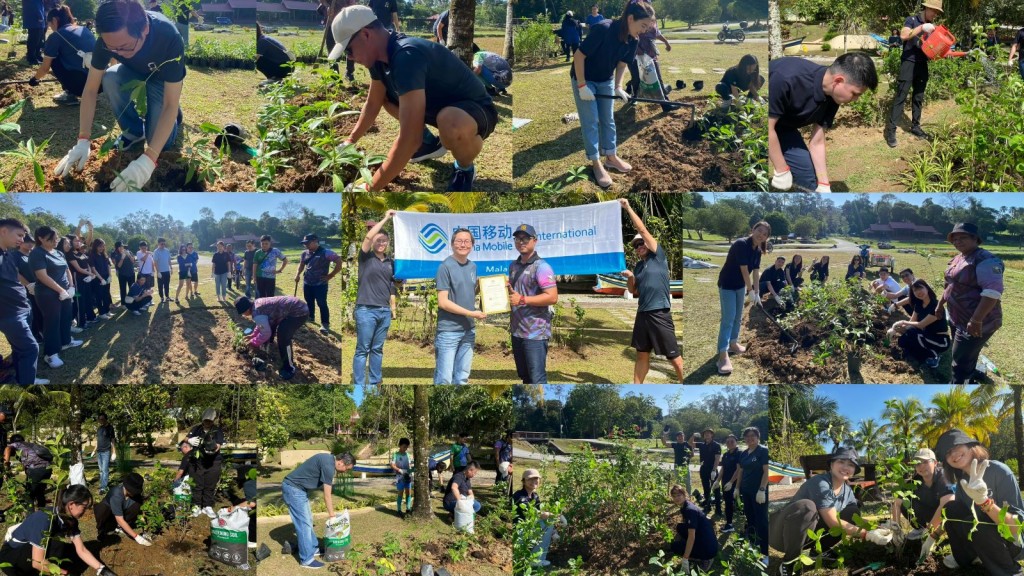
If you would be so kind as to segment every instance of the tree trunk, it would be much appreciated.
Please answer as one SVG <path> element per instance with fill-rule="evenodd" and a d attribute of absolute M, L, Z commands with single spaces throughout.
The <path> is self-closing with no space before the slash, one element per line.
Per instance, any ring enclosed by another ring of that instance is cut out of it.
<path fill-rule="evenodd" d="M 1024 477 L 1024 422 L 1022 422 L 1022 386 L 1012 386 L 1014 402 L 1014 432 L 1016 452 L 1018 478 Z"/>
<path fill-rule="evenodd" d="M 428 519 L 431 514 L 431 509 L 429 496 L 431 485 L 429 467 L 430 447 L 429 426 L 430 420 L 428 395 L 430 386 L 424 385 L 414 385 L 414 410 L 415 418 L 414 422 L 413 439 L 415 468 L 413 517 L 420 519 Z"/>
<path fill-rule="evenodd" d="M 769 60 L 780 58 L 783 56 L 783 51 L 781 37 L 781 22 L 779 0 L 769 0 Z"/>
<path fill-rule="evenodd" d="M 515 4 L 515 0 L 508 0 L 507 4 L 506 23 L 503 57 L 511 64 L 514 62 L 514 43 L 513 32 L 514 12 L 513 8 Z"/>
<path fill-rule="evenodd" d="M 81 386 L 73 386 L 71 391 L 70 400 L 70 406 L 71 420 L 69 437 L 66 441 L 66 445 L 71 451 L 69 462 L 71 465 L 81 462 L 82 453 L 82 438 L 81 405 L 82 397 Z"/>
<path fill-rule="evenodd" d="M 472 0 L 452 0 L 450 6 L 450 18 L 448 38 L 448 46 L 467 66 L 471 66 L 474 54 L 473 46 L 475 27 L 475 16 L 476 2 Z"/>

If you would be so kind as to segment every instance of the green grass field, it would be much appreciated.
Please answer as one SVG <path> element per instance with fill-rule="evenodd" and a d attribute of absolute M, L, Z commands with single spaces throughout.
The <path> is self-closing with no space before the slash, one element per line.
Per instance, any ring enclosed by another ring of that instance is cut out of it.
<path fill-rule="evenodd" d="M 744 355 L 732 356 L 734 371 L 730 377 L 718 376 L 715 365 L 720 310 L 716 284 L 720 268 L 702 270 L 686 270 L 684 276 L 686 290 L 684 301 L 683 317 L 685 381 L 689 383 L 760 383 L 762 378 L 759 368 Z M 988 342 L 983 352 L 998 368 L 1007 381 L 1016 382 L 1024 371 L 1024 360 L 1016 351 L 1015 338 L 1024 327 L 1024 251 L 1011 247 L 984 245 L 1005 260 L 1007 266 L 1002 304 L 1004 325 Z M 938 291 L 943 286 L 942 277 L 948 261 L 954 252 L 948 243 L 913 243 L 895 242 L 896 249 L 879 251 L 895 256 L 897 269 L 911 267 L 917 277 L 925 279 Z M 813 257 L 829 254 L 831 258 L 829 283 L 843 282 L 847 265 L 854 252 L 847 250 L 792 250 L 783 245 L 776 248 L 772 254 L 762 259 L 762 269 L 769 265 L 775 256 L 785 256 L 789 260 L 794 253 L 801 253 L 805 261 L 805 282 L 808 275 L 807 269 Z M 891 379 L 880 380 L 875 383 L 943 383 L 949 381 L 949 356 L 947 352 L 938 370 L 923 369 L 911 374 L 891 375 Z M 695 251 L 696 242 L 688 242 L 687 255 L 696 256 L 721 266 L 726 255 L 716 247 L 714 252 Z M 935 255 L 930 259 L 918 254 L 900 254 L 898 248 L 913 248 Z M 740 333 L 740 344 L 748 342 L 749 335 L 745 329 Z M 869 268 L 869 275 L 874 279 L 878 271 Z M 748 305 L 745 316 L 751 312 Z"/>

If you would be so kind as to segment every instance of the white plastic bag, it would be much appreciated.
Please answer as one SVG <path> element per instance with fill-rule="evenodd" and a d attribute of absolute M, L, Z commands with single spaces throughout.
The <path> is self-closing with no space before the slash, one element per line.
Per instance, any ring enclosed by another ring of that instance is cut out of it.
<path fill-rule="evenodd" d="M 69 485 L 86 485 L 84 474 L 84 462 L 80 462 L 70 466 L 69 475 Z"/>
<path fill-rule="evenodd" d="M 455 513 L 455 529 L 470 533 L 474 533 L 475 514 L 474 507 L 474 500 L 470 495 L 456 502 Z"/>
<path fill-rule="evenodd" d="M 332 562 L 344 560 L 345 555 L 351 544 L 351 531 L 350 516 L 348 510 L 347 509 L 327 520 L 324 541 L 324 552 L 323 559 L 327 562 Z"/>

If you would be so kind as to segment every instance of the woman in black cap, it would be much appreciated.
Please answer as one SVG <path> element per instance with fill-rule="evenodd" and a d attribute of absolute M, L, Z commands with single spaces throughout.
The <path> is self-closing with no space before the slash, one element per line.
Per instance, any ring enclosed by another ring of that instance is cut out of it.
<path fill-rule="evenodd" d="M 71 485 L 59 495 L 55 511 L 43 510 L 34 512 L 10 532 L 10 537 L 0 549 L 0 562 L 10 565 L 0 569 L 6 576 L 38 576 L 42 573 L 49 574 L 51 569 L 58 568 L 58 573 L 67 574 L 69 569 L 85 572 L 83 565 L 95 569 L 97 576 L 115 576 L 114 572 L 104 566 L 84 545 L 79 527 L 79 521 L 93 504 L 93 497 L 84 485 Z M 71 564 L 63 564 L 63 569 L 49 563 L 50 558 L 69 559 Z M 64 539 L 69 539 L 73 545 L 73 550 L 64 544 Z"/>
<path fill-rule="evenodd" d="M 136 524 L 145 498 L 144 493 L 144 479 L 139 473 L 131 473 L 125 476 L 122 484 L 114 487 L 108 492 L 106 496 L 95 508 L 95 515 L 98 534 L 103 535 L 112 533 L 119 530 L 139 544 L 147 547 L 153 545 L 148 539 L 136 530 Z"/>
<path fill-rule="evenodd" d="M 990 576 L 1018 576 L 1024 573 L 1016 560 L 1021 552 L 1019 523 L 1024 516 L 1024 505 L 1016 477 L 1004 463 L 990 459 L 988 450 L 975 439 L 958 429 L 953 429 L 939 436 L 934 452 L 943 462 L 946 481 L 957 486 L 954 499 L 946 505 L 946 528 L 952 553 L 944 558 L 944 564 L 951 569 L 969 565 L 977 559 Z M 1013 539 L 1006 539 L 999 532 L 1003 508 L 1007 508 L 1005 520 Z"/>
<path fill-rule="evenodd" d="M 202 415 L 202 422 L 191 429 L 187 436 L 187 441 L 196 451 L 197 456 L 192 470 L 194 483 L 193 500 L 202 510 L 210 519 L 215 517 L 213 507 L 216 502 L 217 486 L 220 480 L 223 458 L 220 450 L 225 441 L 223 433 L 220 427 L 216 425 L 217 411 L 213 408 L 207 408 Z"/>
<path fill-rule="evenodd" d="M 247 342 L 254 347 L 260 347 L 276 337 L 282 364 L 279 374 L 282 379 L 289 380 L 294 376 L 296 369 L 293 362 L 292 341 L 294 335 L 305 323 L 308 316 L 308 307 L 304 301 L 295 297 L 279 296 L 260 298 L 253 301 L 243 296 L 236 300 L 235 305 L 236 312 L 242 316 L 249 316 L 256 325 Z"/>
<path fill-rule="evenodd" d="M 823 553 L 840 542 L 842 538 L 826 533 L 833 528 L 840 527 L 848 537 L 867 541 L 880 546 L 886 546 L 892 539 L 892 530 L 885 528 L 878 528 L 869 531 L 858 527 L 853 523 L 855 514 L 859 514 L 859 508 L 853 489 L 848 483 L 852 477 L 860 471 L 857 453 L 851 448 L 840 448 L 828 457 L 828 471 L 810 478 L 800 487 L 787 506 L 773 514 L 770 521 L 770 546 L 783 553 L 782 566 L 779 573 L 784 576 L 795 572 L 794 564 L 800 556 L 807 538 L 807 530 L 826 529 L 820 541 Z"/>
<path fill-rule="evenodd" d="M 906 356 L 933 368 L 938 367 L 941 355 L 949 349 L 951 343 L 945 313 L 937 309 L 938 303 L 935 293 L 924 279 L 917 279 L 912 283 L 910 301 L 913 311 L 910 319 L 896 322 L 891 328 L 899 334 L 898 345 Z"/>
<path fill-rule="evenodd" d="M 1005 268 L 1003 262 L 989 251 L 979 248 L 982 241 L 976 225 L 970 223 L 958 223 L 946 238 L 959 252 L 950 262 L 945 272 L 945 288 L 939 301 L 938 310 L 944 310 L 954 329 L 952 348 L 952 384 L 967 384 L 973 377 L 982 348 L 1002 324 L 1001 296 L 1004 290 L 1003 277 Z"/>
<path fill-rule="evenodd" d="M 938 463 L 934 452 L 927 448 L 922 448 L 915 454 L 915 474 L 912 479 L 915 484 L 912 496 L 906 499 L 897 497 L 892 505 L 891 516 L 897 522 L 901 515 L 906 516 L 914 528 L 906 536 L 907 540 L 919 540 L 927 534 L 927 538 L 922 546 L 921 557 L 929 556 L 936 539 L 942 534 L 942 510 L 954 497 L 952 486 L 944 477 L 943 469 Z"/>

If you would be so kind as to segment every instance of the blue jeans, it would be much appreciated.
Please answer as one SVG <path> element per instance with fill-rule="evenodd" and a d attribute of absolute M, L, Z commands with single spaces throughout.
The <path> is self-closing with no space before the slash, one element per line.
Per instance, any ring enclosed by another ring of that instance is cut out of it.
<path fill-rule="evenodd" d="M 106 70 L 102 80 L 103 91 L 107 96 L 122 132 L 131 137 L 145 136 L 148 143 L 151 143 L 163 106 L 164 82 L 152 79 L 147 82 L 146 90 L 147 108 L 145 120 L 141 118 L 134 104 L 130 98 L 130 91 L 123 89 L 124 85 L 133 80 L 145 80 L 146 76 L 141 75 L 122 64 L 116 64 Z M 173 146 L 181 123 L 176 122 L 162 150 L 167 151 Z"/>
<path fill-rule="evenodd" d="M 467 384 L 471 369 L 475 339 L 475 329 L 466 330 L 437 332 L 435 338 L 435 345 L 436 365 L 434 379 L 434 384 Z"/>
<path fill-rule="evenodd" d="M 215 285 L 216 294 L 218 298 L 227 298 L 227 289 L 228 273 L 214 275 Z"/>
<path fill-rule="evenodd" d="M 738 290 L 727 290 L 719 288 L 721 315 L 718 340 L 717 344 L 719 353 L 724 352 L 728 349 L 729 343 L 738 339 L 740 331 L 743 311 L 743 303 L 745 295 L 745 287 Z"/>
<path fill-rule="evenodd" d="M 253 279 L 251 267 L 245 271 L 245 283 L 246 281 L 245 296 L 248 298 L 252 298 Z"/>
<path fill-rule="evenodd" d="M 523 384 L 547 384 L 546 361 L 546 356 L 548 349 L 548 340 L 532 340 L 512 336 L 512 351 L 518 375 Z"/>
<path fill-rule="evenodd" d="M 0 330 L 11 345 L 13 361 L 16 369 L 16 380 L 19 385 L 33 385 L 35 381 L 39 346 L 32 333 L 31 324 L 31 309 L 26 309 L 15 315 L 8 312 L 6 317 L 0 319 Z"/>
<path fill-rule="evenodd" d="M 474 512 L 478 514 L 481 509 L 481 504 L 479 500 L 474 500 L 473 504 Z M 452 502 L 450 506 L 447 504 L 443 504 L 444 509 L 450 512 L 454 512 L 456 506 L 456 502 Z"/>
<path fill-rule="evenodd" d="M 110 462 L 111 460 L 111 451 L 97 451 L 97 462 L 100 473 L 100 491 L 106 491 L 108 486 Z"/>
<path fill-rule="evenodd" d="M 776 130 L 776 131 L 785 160 L 792 173 L 794 185 L 813 192 L 817 187 L 817 177 L 810 153 L 804 140 L 799 131 L 795 129 L 787 130 Z"/>
<path fill-rule="evenodd" d="M 314 560 L 314 555 L 319 547 L 319 541 L 313 527 L 313 519 L 308 497 L 305 490 L 286 481 L 282 485 L 282 497 L 287 507 L 296 531 L 299 551 L 299 563 L 305 566 Z"/>
<path fill-rule="evenodd" d="M 580 99 L 576 80 L 571 79 L 574 97 L 579 117 L 584 143 L 584 149 L 588 160 L 592 161 L 604 156 L 616 154 L 616 128 L 614 119 L 613 100 L 609 99 L 597 99 L 587 102 Z M 586 82 L 593 94 L 614 95 L 614 83 L 613 79 L 601 82 Z"/>
<path fill-rule="evenodd" d="M 505 85 L 496 79 L 492 71 L 485 66 L 482 66 L 480 76 L 484 82 L 485 86 L 493 86 L 498 92 L 506 90 L 506 85 Z"/>
<path fill-rule="evenodd" d="M 1018 65 L 1019 73 L 1022 79 L 1024 79 L 1024 55 L 1021 55 L 1021 56 L 1018 61 Z"/>
<path fill-rule="evenodd" d="M 376 385 L 382 383 L 382 365 L 384 344 L 391 321 L 390 308 L 357 305 L 353 313 L 356 326 L 357 339 L 353 363 L 353 382 L 357 385 L 366 385 L 367 360 L 369 360 L 369 384 Z"/>

